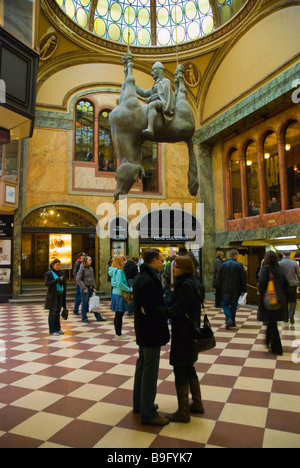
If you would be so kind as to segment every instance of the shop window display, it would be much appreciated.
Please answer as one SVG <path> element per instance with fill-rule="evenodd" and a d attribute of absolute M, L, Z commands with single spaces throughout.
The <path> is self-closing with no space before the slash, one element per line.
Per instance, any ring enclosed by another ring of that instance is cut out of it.
<path fill-rule="evenodd" d="M 230 159 L 229 163 L 230 167 L 230 176 L 231 198 L 231 219 L 237 219 L 242 218 L 243 214 L 242 205 L 242 201 L 241 178 L 241 174 L 239 154 L 237 150 L 233 150 Z"/>
<path fill-rule="evenodd" d="M 11 143 L 6 145 L 5 150 L 5 161 L 4 176 L 7 180 L 8 179 L 16 181 L 18 178 L 18 170 L 19 148 L 19 143 L 17 142 L 13 142 Z"/>
<path fill-rule="evenodd" d="M 300 208 L 300 123 L 295 121 L 289 124 L 285 132 L 285 136 L 284 141 L 287 172 L 288 202 L 289 209 Z"/>
<path fill-rule="evenodd" d="M 4 145 L 0 145 L 0 178 L 8 179 L 10 180 L 17 181 L 19 172 L 19 143 L 16 141 Z"/>
<path fill-rule="evenodd" d="M 273 131 L 272 133 L 268 134 L 264 141 L 263 150 L 265 170 L 266 188 L 266 192 L 268 212 L 271 213 L 281 211 L 281 197 L 280 182 L 279 167 L 278 144 L 276 135 Z"/>
<path fill-rule="evenodd" d="M 62 206 L 47 206 L 34 211 L 25 218 L 22 228 L 22 279 L 34 279 L 43 280 L 46 269 L 49 269 L 49 261 L 59 257 L 65 268 L 70 272 L 68 276 L 71 277 L 71 268 L 78 257 L 78 253 L 83 251 L 94 259 L 96 258 L 95 253 L 96 224 L 97 222 L 90 214 L 74 207 Z"/>
<path fill-rule="evenodd" d="M 259 180 L 258 158 L 257 153 L 257 147 L 255 142 L 249 142 L 245 151 L 246 167 L 247 194 L 248 196 L 248 216 L 255 216 L 260 214 L 260 203 Z"/>

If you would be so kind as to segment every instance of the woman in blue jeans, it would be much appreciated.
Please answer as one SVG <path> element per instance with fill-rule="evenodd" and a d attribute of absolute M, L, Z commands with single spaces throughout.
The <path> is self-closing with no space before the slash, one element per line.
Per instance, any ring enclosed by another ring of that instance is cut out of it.
<path fill-rule="evenodd" d="M 76 277 L 76 281 L 80 288 L 81 296 L 81 314 L 83 323 L 88 323 L 87 312 L 89 312 L 89 300 L 90 298 L 96 290 L 96 285 L 95 280 L 94 271 L 91 265 L 92 261 L 91 257 L 85 256 L 82 261 L 82 263 Z M 99 312 L 94 312 L 95 317 L 97 321 L 105 321 Z"/>

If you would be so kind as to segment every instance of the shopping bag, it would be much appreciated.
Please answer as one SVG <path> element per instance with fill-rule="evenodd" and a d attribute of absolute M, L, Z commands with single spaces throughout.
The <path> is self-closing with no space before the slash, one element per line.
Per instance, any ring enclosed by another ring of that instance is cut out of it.
<path fill-rule="evenodd" d="M 92 297 L 90 298 L 89 303 L 89 312 L 99 312 L 100 308 L 100 298 L 94 293 Z"/>
<path fill-rule="evenodd" d="M 238 305 L 241 306 L 243 306 L 247 304 L 247 293 L 243 293 L 240 297 L 238 301 Z"/>

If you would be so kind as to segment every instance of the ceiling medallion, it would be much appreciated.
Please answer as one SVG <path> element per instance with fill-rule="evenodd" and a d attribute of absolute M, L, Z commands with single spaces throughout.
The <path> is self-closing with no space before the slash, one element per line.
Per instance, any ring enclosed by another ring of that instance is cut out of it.
<path fill-rule="evenodd" d="M 44 61 L 50 58 L 54 53 L 57 48 L 58 44 L 58 37 L 56 33 L 52 32 L 45 34 L 41 40 L 39 45 L 40 51 L 40 60 Z"/>
<path fill-rule="evenodd" d="M 184 64 L 184 80 L 186 84 L 190 87 L 196 87 L 198 86 L 200 82 L 201 76 L 199 69 L 196 64 L 192 62 L 188 62 Z"/>

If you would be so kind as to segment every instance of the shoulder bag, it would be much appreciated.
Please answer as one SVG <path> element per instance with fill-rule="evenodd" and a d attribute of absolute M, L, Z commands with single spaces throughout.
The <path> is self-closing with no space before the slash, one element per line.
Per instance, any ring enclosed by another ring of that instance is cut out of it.
<path fill-rule="evenodd" d="M 190 326 L 190 330 L 192 341 L 192 347 L 197 353 L 201 353 L 212 349 L 216 347 L 216 342 L 212 328 L 211 328 L 209 320 L 207 315 L 204 316 L 204 325 L 202 329 L 198 323 L 193 321 L 186 315 L 189 321 Z"/>
<path fill-rule="evenodd" d="M 274 276 L 269 267 L 269 278 L 266 293 L 265 291 L 263 302 L 264 300 L 264 305 L 266 309 L 271 311 L 280 309 L 283 305 L 280 303 L 278 295 L 276 291 L 274 279 Z"/>

